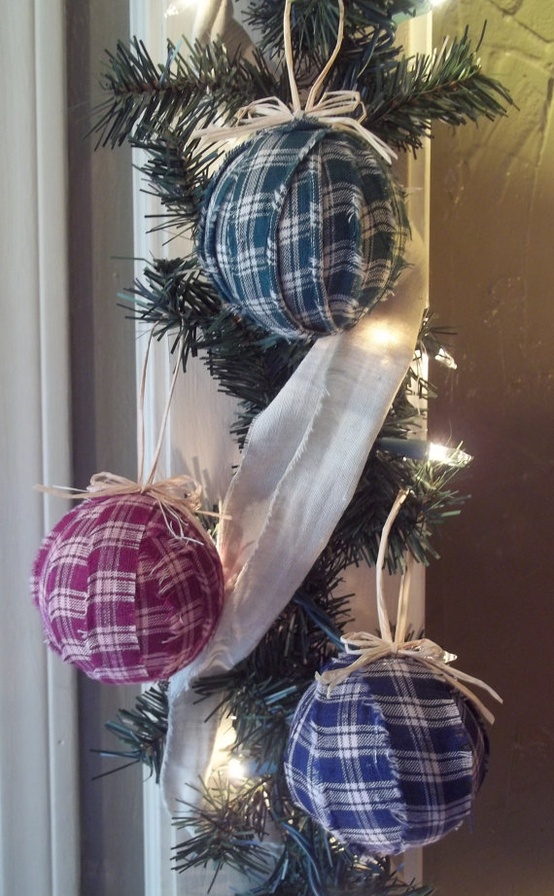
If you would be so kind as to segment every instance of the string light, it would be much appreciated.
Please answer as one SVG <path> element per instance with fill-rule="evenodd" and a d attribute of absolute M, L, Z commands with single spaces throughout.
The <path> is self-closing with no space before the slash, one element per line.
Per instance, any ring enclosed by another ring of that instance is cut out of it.
<path fill-rule="evenodd" d="M 377 444 L 380 448 L 403 457 L 415 460 L 427 460 L 434 463 L 439 463 L 447 466 L 461 468 L 466 466 L 473 460 L 472 456 L 463 450 L 460 446 L 452 448 L 440 443 L 423 441 L 423 440 L 386 437 L 378 440 Z"/>
<path fill-rule="evenodd" d="M 454 448 L 450 448 L 442 444 L 430 442 L 427 454 L 429 461 L 441 463 L 454 467 L 466 467 L 473 459 L 471 455 L 461 449 L 461 447 Z"/>
<path fill-rule="evenodd" d="M 457 364 L 453 356 L 445 349 L 441 347 L 437 353 L 434 357 L 434 360 L 440 363 L 448 368 L 453 370 L 457 369 Z"/>
<path fill-rule="evenodd" d="M 384 320 L 379 322 L 371 321 L 371 326 L 368 326 L 365 334 L 368 347 L 384 350 L 398 344 L 399 340 L 399 336 L 395 326 Z"/>
<path fill-rule="evenodd" d="M 247 774 L 245 764 L 237 757 L 233 756 L 229 758 L 227 766 L 227 773 L 229 780 L 236 782 L 244 781 L 247 777 Z"/>
<path fill-rule="evenodd" d="M 457 364 L 453 356 L 445 349 L 442 346 L 433 357 L 434 360 L 450 369 L 455 370 L 457 369 Z M 414 361 L 417 365 L 430 357 L 426 351 L 422 352 L 421 349 L 417 348 L 414 353 Z"/>

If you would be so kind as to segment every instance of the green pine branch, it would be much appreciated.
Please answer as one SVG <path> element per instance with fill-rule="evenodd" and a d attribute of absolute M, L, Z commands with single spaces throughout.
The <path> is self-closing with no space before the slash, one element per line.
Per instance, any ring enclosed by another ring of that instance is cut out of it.
<path fill-rule="evenodd" d="M 262 776 L 242 783 L 233 783 L 220 774 L 208 788 L 203 783 L 198 789 L 203 799 L 201 810 L 183 803 L 183 814 L 173 822 L 178 829 L 187 828 L 187 838 L 175 847 L 174 860 L 176 870 L 183 871 L 193 867 L 211 867 L 214 872 L 210 889 L 221 870 L 227 865 L 244 874 L 250 884 L 239 896 L 320 896 L 324 893 L 333 896 L 431 896 L 432 889 L 402 882 L 386 860 L 370 859 L 362 861 L 314 822 L 296 809 L 285 794 L 281 803 L 272 790 L 271 782 Z M 270 852 L 263 847 L 270 820 L 279 849 Z"/>
<path fill-rule="evenodd" d="M 124 767 L 141 762 L 147 768 L 150 774 L 155 776 L 156 784 L 159 782 L 168 726 L 168 708 L 167 683 L 160 682 L 138 696 L 132 710 L 120 709 L 115 719 L 105 723 L 105 728 L 116 737 L 126 749 L 107 751 L 95 751 L 106 757 L 128 760 Z"/>
<path fill-rule="evenodd" d="M 178 133 L 168 132 L 162 135 L 154 134 L 133 138 L 133 146 L 144 151 L 145 161 L 137 166 L 144 176 L 149 187 L 144 187 L 144 192 L 157 196 L 165 209 L 158 215 L 159 221 L 152 226 L 152 230 L 171 230 L 172 236 L 187 231 L 193 234 L 199 218 L 212 167 L 222 155 L 222 150 L 207 142 L 191 138 L 192 126 L 180 129 Z"/>
<path fill-rule="evenodd" d="M 378 440 L 369 457 L 354 496 L 333 534 L 333 547 L 340 555 L 345 565 L 364 563 L 374 567 L 377 559 L 382 529 L 387 517 L 388 511 L 400 489 L 409 489 L 409 494 L 392 530 L 386 561 L 388 570 L 393 573 L 402 570 L 404 553 L 408 550 L 417 562 L 425 565 L 439 556 L 433 542 L 439 528 L 449 517 L 458 514 L 466 498 L 450 487 L 450 482 L 459 471 L 445 465 L 412 459 L 380 448 Z"/>
<path fill-rule="evenodd" d="M 116 147 L 130 139 L 142 141 L 154 135 L 164 136 L 169 132 L 178 132 L 181 126 L 200 125 L 217 117 L 221 123 L 230 120 L 239 108 L 262 96 L 270 95 L 279 88 L 270 70 L 259 53 L 255 52 L 253 63 L 245 59 L 238 53 L 231 57 L 220 40 L 205 45 L 183 41 L 184 53 L 179 46 L 169 43 L 166 65 L 156 65 L 141 40 L 134 38 L 128 46 L 119 40 L 114 53 L 107 51 L 107 66 L 101 84 L 108 97 L 96 107 L 92 132 L 98 135 L 97 145 Z"/>
<path fill-rule="evenodd" d="M 321 68 L 326 62 L 335 46 L 339 20 L 339 12 L 336 0 L 295 0 L 291 8 L 291 36 L 297 64 L 300 69 Z M 390 46 L 396 34 L 395 17 L 399 15 L 412 15 L 418 8 L 418 0 L 348 0 L 345 4 L 345 39 L 343 53 L 355 47 L 359 49 L 371 46 L 372 52 Z M 251 0 L 245 14 L 245 21 L 260 33 L 259 47 L 263 53 L 282 58 L 284 49 L 283 32 L 283 19 L 286 0 Z"/>
<path fill-rule="evenodd" d="M 413 370 L 408 375 L 391 406 L 377 442 L 371 452 L 351 502 L 335 530 L 329 544 L 285 610 L 250 656 L 228 673 L 203 678 L 195 687 L 200 697 L 219 693 L 221 711 L 236 719 L 236 748 L 268 768 L 278 768 L 295 705 L 316 671 L 334 654 L 348 618 L 348 596 L 337 597 L 342 574 L 351 563 L 375 565 L 382 528 L 393 500 L 400 489 L 411 489 L 392 530 L 387 561 L 392 572 L 401 568 L 406 549 L 422 564 L 437 555 L 431 539 L 447 516 L 458 512 L 463 500 L 449 485 L 456 471 L 440 464 L 408 458 L 389 445 L 403 445 L 421 417 L 413 402 L 432 393 L 432 387 Z M 190 355 L 200 355 L 222 388 L 240 402 L 241 412 L 235 434 L 241 444 L 252 419 L 267 406 L 301 361 L 310 346 L 271 336 L 225 308 L 193 257 L 186 259 L 158 260 L 145 268 L 143 280 L 137 281 L 129 297 L 132 302 L 132 315 L 153 326 L 156 337 L 173 336 L 173 349 L 182 344 L 184 364 Z M 440 347 L 440 332 L 426 316 L 419 338 L 419 350 L 430 349 L 435 355 Z M 145 737 L 144 760 L 148 764 L 152 744 Z M 160 731 L 159 752 L 163 750 L 164 731 Z"/>
<path fill-rule="evenodd" d="M 238 401 L 238 412 L 233 432 L 241 447 L 251 422 L 275 397 L 308 351 L 311 343 L 293 342 L 271 335 L 238 316 L 232 309 L 225 307 L 193 258 L 156 261 L 145 268 L 143 280 L 136 282 L 131 293 L 135 316 L 152 325 L 156 336 L 175 335 L 174 346 L 182 342 L 184 364 L 189 356 L 200 355 L 222 390 Z M 406 439 L 422 419 L 416 403 L 433 395 L 433 389 L 412 369 L 395 397 L 351 503 L 337 529 L 334 547 L 342 569 L 352 562 L 375 563 L 380 533 L 395 496 L 401 488 L 413 486 L 391 536 L 389 562 L 391 570 L 400 568 L 403 551 L 408 548 L 419 562 L 426 562 L 437 555 L 431 543 L 432 535 L 445 517 L 458 510 L 462 500 L 448 485 L 454 471 L 439 465 L 415 461 L 379 448 L 379 438 Z M 425 320 L 419 337 L 420 349 L 431 344 L 436 355 L 439 335 Z"/>
<path fill-rule="evenodd" d="M 109 66 L 101 83 L 108 96 L 97 108 L 94 129 L 100 145 L 118 146 L 126 140 L 146 151 L 147 160 L 140 168 L 167 210 L 159 226 L 181 230 L 196 225 L 210 174 L 210 167 L 221 154 L 221 149 L 192 136 L 196 129 L 217 120 L 221 125 L 232 121 L 239 108 L 259 98 L 275 95 L 287 103 L 290 99 L 287 75 L 281 60 L 277 76 L 257 49 L 251 62 L 238 53 L 230 58 L 222 42 L 186 44 L 186 53 L 170 43 L 166 66 L 156 66 L 141 42 L 135 38 L 128 47 L 119 41 L 115 53 L 108 53 Z M 512 101 L 508 92 L 499 82 L 483 74 L 476 49 L 472 48 L 468 32 L 435 54 L 399 58 L 399 49 L 392 44 L 396 27 L 392 16 L 400 12 L 411 12 L 419 5 L 411 0 L 369 2 L 354 0 L 347 5 L 345 37 L 327 88 L 359 90 L 367 110 L 365 125 L 395 148 L 417 151 L 430 134 L 433 120 L 456 126 L 485 117 L 492 119 L 505 114 Z M 338 8 L 333 0 L 296 0 L 293 9 L 299 84 L 311 82 L 330 54 L 336 35 Z M 247 14 L 253 23 L 262 18 L 272 41 L 282 34 L 282 2 L 261 0 L 251 5 Z"/>
<path fill-rule="evenodd" d="M 224 305 L 217 292 L 202 271 L 195 256 L 185 259 L 157 260 L 144 268 L 143 280 L 136 280 L 131 290 L 122 296 L 131 308 L 130 316 L 153 326 L 155 336 L 160 338 L 168 334 L 175 337 L 173 346 L 183 339 L 183 363 L 190 355 L 195 356 L 201 353 L 211 373 L 218 381 L 221 391 L 234 397 L 240 405 L 233 432 L 241 445 L 252 420 L 275 396 L 308 351 L 309 343 L 288 341 L 270 334 L 237 315 L 230 307 Z"/>
<path fill-rule="evenodd" d="M 266 875 L 271 871 L 272 861 L 262 842 L 267 828 L 268 802 L 263 779 L 234 784 L 227 776 L 220 774 L 207 786 L 202 782 L 195 788 L 202 796 L 200 808 L 183 803 L 183 813 L 173 821 L 177 829 L 187 828 L 187 838 L 174 847 L 173 861 L 175 870 L 182 872 L 194 867 L 213 867 L 214 875 L 208 893 L 219 872 L 225 867 L 235 869 L 249 877 Z"/>
<path fill-rule="evenodd" d="M 360 73 L 358 85 L 368 113 L 365 125 L 393 146 L 403 150 L 418 150 L 422 145 L 423 139 L 430 135 L 432 122 L 439 121 L 452 126 L 459 126 L 485 117 L 491 120 L 506 114 L 508 108 L 513 102 L 507 90 L 500 82 L 483 74 L 477 48 L 473 50 L 467 29 L 461 38 L 444 45 L 439 53 L 428 56 L 420 55 L 413 58 L 401 58 L 390 65 Z"/>
<path fill-rule="evenodd" d="M 143 279 L 137 279 L 130 290 L 120 295 L 129 311 L 129 318 L 147 323 L 151 328 L 154 337 L 160 340 L 168 335 L 172 339 L 171 352 L 181 345 L 181 362 L 185 370 L 189 356 L 196 357 L 203 342 L 203 337 L 199 336 L 199 331 L 207 328 L 212 320 L 222 313 L 222 303 L 217 292 L 205 276 L 195 256 L 186 258 L 158 259 L 144 268 Z"/>
<path fill-rule="evenodd" d="M 267 896 L 271 893 L 277 893 L 283 896 L 320 896 L 325 893 L 331 896 L 411 896 L 430 896 L 432 889 L 402 882 L 387 859 L 361 859 L 340 843 L 311 819 L 301 813 L 285 800 L 281 817 L 275 819 L 283 836 L 283 854 L 270 879 L 261 887 L 250 891 L 244 896 Z"/>
<path fill-rule="evenodd" d="M 333 657 L 340 642 L 340 633 L 349 617 L 349 594 L 336 595 L 341 582 L 334 553 L 330 546 L 312 569 L 292 599 L 250 655 L 229 671 L 203 677 L 193 684 L 196 692 L 202 698 L 220 694 L 219 708 L 226 716 L 233 718 L 236 738 L 233 750 L 240 755 L 245 755 L 268 773 L 275 774 L 279 770 L 293 713 L 300 697 L 313 679 L 316 672 Z"/>

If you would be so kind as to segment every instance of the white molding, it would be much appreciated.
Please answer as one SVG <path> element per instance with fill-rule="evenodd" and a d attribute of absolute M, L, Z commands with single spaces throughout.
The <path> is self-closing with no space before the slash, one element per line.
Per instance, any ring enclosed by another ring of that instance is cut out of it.
<path fill-rule="evenodd" d="M 63 1 L 20 0 L 4 9 L 0 45 L 3 64 L 2 137 L 0 144 L 0 192 L 3 198 L 0 225 L 3 324 L 0 334 L 0 394 L 2 413 L 0 444 L 2 528 L 0 547 L 0 583 L 4 624 L 0 630 L 0 673 L 3 683 L 0 699 L 0 896 L 62 896 L 79 892 L 79 833 L 75 679 L 73 672 L 45 651 L 38 615 L 27 592 L 31 563 L 42 536 L 64 510 L 56 500 L 40 498 L 31 488 L 35 482 L 70 483 L 69 373 L 66 230 L 65 22 Z"/>
<path fill-rule="evenodd" d="M 159 786 L 151 779 L 145 783 L 143 797 L 144 891 L 145 896 L 177 896 L 178 877 L 172 869 L 170 861 L 173 833 L 169 816 L 162 804 Z M 157 351 L 158 346 L 153 346 L 144 401 L 145 439 L 145 462 L 152 458 L 160 421 L 160 409 L 165 401 L 169 372 L 168 354 L 164 343 L 162 351 Z M 143 191 L 142 176 L 135 166 L 133 177 L 134 255 L 138 260 L 135 266 L 135 277 L 141 277 L 145 259 L 163 256 L 164 252 L 161 234 L 147 231 L 147 217 L 156 210 L 153 197 Z M 165 51 L 166 33 L 163 0 L 130 0 L 130 34 L 142 39 L 155 60 L 162 59 Z M 138 383 L 143 364 L 146 345 L 145 328 L 137 324 L 136 358 Z M 139 164 L 140 158 L 135 153 L 134 162 Z M 165 445 L 171 445 L 168 437 Z"/>

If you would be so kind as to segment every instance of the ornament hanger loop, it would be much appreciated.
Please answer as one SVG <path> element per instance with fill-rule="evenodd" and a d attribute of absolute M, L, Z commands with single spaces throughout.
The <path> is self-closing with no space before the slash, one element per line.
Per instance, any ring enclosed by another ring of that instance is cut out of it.
<path fill-rule="evenodd" d="M 318 100 L 323 84 L 337 57 L 343 40 L 345 15 L 343 0 L 338 0 L 339 12 L 339 24 L 335 47 L 329 59 L 310 89 L 306 102 L 303 107 L 295 76 L 291 29 L 291 8 L 293 0 L 286 0 L 283 23 L 285 58 L 291 94 L 291 108 L 276 96 L 256 100 L 238 111 L 235 125 L 228 127 L 211 126 L 197 129 L 192 133 L 192 138 L 213 139 L 217 142 L 224 142 L 268 128 L 275 127 L 306 117 L 317 120 L 321 124 L 356 134 L 364 140 L 390 165 L 398 155 L 380 138 L 362 125 L 366 111 L 359 92 L 352 90 L 328 91 Z"/>
<path fill-rule="evenodd" d="M 409 615 L 410 580 L 413 558 L 408 554 L 400 583 L 395 634 L 394 639 L 384 597 L 383 576 L 390 531 L 401 507 L 409 494 L 408 490 L 401 490 L 397 496 L 385 523 L 382 532 L 376 567 L 377 603 L 380 636 L 365 632 L 348 632 L 341 638 L 345 653 L 358 657 L 347 666 L 327 670 L 316 674 L 316 679 L 327 685 L 329 692 L 354 672 L 390 655 L 409 657 L 421 663 L 440 675 L 445 681 L 467 697 L 486 721 L 493 724 L 494 716 L 466 684 L 484 689 L 498 702 L 503 702 L 498 693 L 483 681 L 450 666 L 451 662 L 456 660 L 456 655 L 445 651 L 437 644 L 428 638 L 406 641 Z"/>
<path fill-rule="evenodd" d="M 194 526 L 201 538 L 202 544 L 209 536 L 195 515 L 201 510 L 201 486 L 187 474 L 155 481 L 156 474 L 179 370 L 179 361 L 175 366 L 165 407 L 151 467 L 145 481 L 143 477 L 145 448 L 144 404 L 147 372 L 151 346 L 155 334 L 151 330 L 142 367 L 137 406 L 138 473 L 136 481 L 110 472 L 103 471 L 93 475 L 87 488 L 83 490 L 63 487 L 34 486 L 38 491 L 71 500 L 83 500 L 93 497 L 110 497 L 134 494 L 148 495 L 156 500 L 171 535 L 195 542 L 185 531 L 183 516 Z M 203 510 L 205 516 L 218 516 Z"/>

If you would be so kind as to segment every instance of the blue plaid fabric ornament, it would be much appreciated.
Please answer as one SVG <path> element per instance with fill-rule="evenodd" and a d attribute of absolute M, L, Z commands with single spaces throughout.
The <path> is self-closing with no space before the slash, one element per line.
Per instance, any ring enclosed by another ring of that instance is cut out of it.
<path fill-rule="evenodd" d="M 470 702 L 436 673 L 412 658 L 396 655 L 379 660 L 364 668 L 355 670 L 331 690 L 322 681 L 315 681 L 301 699 L 294 718 L 285 758 L 285 772 L 293 801 L 357 854 L 372 856 L 390 855 L 435 842 L 460 825 L 471 812 L 473 800 L 485 776 L 489 749 L 488 739 L 480 719 Z M 351 654 L 342 654 L 329 665 L 337 669 L 348 665 L 354 660 Z"/>
<path fill-rule="evenodd" d="M 402 252 L 408 229 L 402 193 L 382 158 L 358 135 L 302 118 L 285 125 L 264 130 L 230 153 L 208 188 L 200 222 L 197 247 L 200 260 L 225 299 L 243 316 L 270 332 L 291 339 L 323 336 L 354 326 L 361 316 L 390 291 L 402 266 Z"/>

